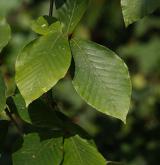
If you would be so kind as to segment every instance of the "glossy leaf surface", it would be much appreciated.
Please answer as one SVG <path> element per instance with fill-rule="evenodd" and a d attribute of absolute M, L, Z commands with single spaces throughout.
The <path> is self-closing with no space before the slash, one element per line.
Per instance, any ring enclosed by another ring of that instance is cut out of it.
<path fill-rule="evenodd" d="M 25 100 L 27 106 L 28 105 L 29 105 L 32 101 L 36 99 L 46 92 L 56 84 L 58 80 L 64 77 L 70 65 L 70 62 L 71 58 L 69 45 L 67 39 L 60 33 L 53 33 L 55 34 L 50 34 L 41 37 L 27 45 L 18 56 L 16 64 L 16 79 L 17 85 L 21 93 Z"/>
<path fill-rule="evenodd" d="M 72 52 L 75 62 L 75 74 L 73 84 L 76 90 L 85 101 L 92 106 L 98 110 L 104 113 L 120 119 L 125 122 L 127 113 L 128 113 L 130 103 L 131 87 L 130 79 L 129 75 L 128 70 L 124 62 L 112 51 L 107 48 L 90 41 L 81 40 L 77 39 L 71 40 L 71 46 Z"/>
<path fill-rule="evenodd" d="M 32 30 L 39 34 L 43 35 L 47 35 L 47 34 L 56 32 L 60 32 L 62 31 L 61 24 L 59 21 L 56 21 L 58 20 L 52 17 L 46 16 L 40 16 L 38 19 L 32 22 Z"/>
<path fill-rule="evenodd" d="M 146 15 L 151 13 L 159 7 L 160 7 L 160 1 L 158 0 L 121 0 L 122 11 L 123 13 L 124 19 L 126 26 L 127 26 L 132 23 L 145 16 Z"/>
<path fill-rule="evenodd" d="M 88 5 L 88 0 L 56 0 L 55 2 L 58 15 L 59 18 L 62 23 L 63 23 L 64 27 L 63 29 L 64 31 L 65 32 L 69 34 L 72 33 L 76 26 L 78 24 L 86 10 Z"/>
<path fill-rule="evenodd" d="M 90 144 L 84 139 L 78 136 L 72 136 L 74 137 L 67 138 L 65 139 L 64 144 L 64 151 L 65 153 L 64 158 L 63 165 L 97 165 L 104 165 L 106 164 L 106 160 L 103 157 L 97 150 L 97 149 Z"/>
<path fill-rule="evenodd" d="M 55 138 L 43 140 L 40 140 L 38 134 L 29 134 L 31 135 L 26 135 L 24 138 L 24 142 L 22 148 L 13 154 L 13 165 L 52 165 L 50 164 L 58 165 L 60 164 L 63 158 L 63 140 L 60 136 L 60 138 Z"/>

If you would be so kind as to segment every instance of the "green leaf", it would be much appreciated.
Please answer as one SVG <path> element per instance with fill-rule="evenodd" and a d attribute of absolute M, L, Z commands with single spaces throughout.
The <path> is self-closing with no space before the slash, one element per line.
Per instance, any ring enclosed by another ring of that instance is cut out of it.
<path fill-rule="evenodd" d="M 60 79 L 64 77 L 70 65 L 71 57 L 69 44 L 67 38 L 66 38 L 60 33 L 56 33 L 52 34 L 49 34 L 41 37 L 27 45 L 18 56 L 16 64 L 16 82 L 19 89 L 21 93 L 25 100 L 27 106 L 34 100 L 36 99 L 46 92 L 55 85 L 58 81 Z"/>
<path fill-rule="evenodd" d="M 103 157 L 97 150 L 96 148 L 89 144 L 86 140 L 81 138 L 82 137 L 76 136 L 72 136 L 74 137 L 67 138 L 65 139 L 64 144 L 64 154 L 65 152 L 64 158 L 63 165 L 97 165 L 106 165 L 106 161 Z"/>
<path fill-rule="evenodd" d="M 18 95 L 12 96 L 12 100 L 13 99 L 16 109 L 16 110 L 21 118 L 25 121 L 29 123 L 31 123 L 31 121 L 28 111 L 27 107 L 26 109 L 25 101 L 21 95 L 20 94 L 16 94 Z"/>
<path fill-rule="evenodd" d="M 126 26 L 127 26 L 132 23 L 138 20 L 146 15 L 151 13 L 159 7 L 160 7 L 160 1 L 158 0 L 121 0 L 122 11 L 123 13 L 124 19 Z"/>
<path fill-rule="evenodd" d="M 22 148 L 13 154 L 12 159 L 13 157 L 13 165 L 52 165 L 50 164 L 58 165 L 60 164 L 63 158 L 63 138 L 55 138 L 43 140 L 40 140 L 39 136 L 36 134 L 31 134 L 24 137 L 24 142 Z"/>
<path fill-rule="evenodd" d="M 38 127 L 44 128 L 48 128 L 54 130 L 60 130 L 62 125 L 62 124 L 61 120 L 57 117 L 55 111 L 48 106 L 50 105 L 48 105 L 41 100 L 39 99 L 35 101 L 29 105 L 28 110 L 30 118 L 30 119 L 32 122 L 32 124 Z"/>
<path fill-rule="evenodd" d="M 75 62 L 75 74 L 73 84 L 76 90 L 85 101 L 92 106 L 98 110 L 104 113 L 120 119 L 125 122 L 127 113 L 128 113 L 130 103 L 131 87 L 130 79 L 127 67 L 123 61 L 113 52 L 107 48 L 90 41 L 89 41 L 75 39 L 71 41 L 71 47 L 73 55 Z"/>
<path fill-rule="evenodd" d="M 2 49 L 7 45 L 9 40 L 10 40 L 11 36 L 11 31 L 10 27 L 7 23 L 5 19 L 6 18 L 0 17 L 0 53 Z"/>
<path fill-rule="evenodd" d="M 0 113 L 5 109 L 6 103 L 6 92 L 5 94 L 6 90 L 6 87 L 3 79 L 1 73 L 0 74 Z"/>
<path fill-rule="evenodd" d="M 23 98 L 20 94 L 16 94 L 18 95 L 12 96 L 13 97 L 9 100 L 8 98 L 7 102 L 9 105 L 11 109 L 14 113 L 19 115 L 21 119 L 25 120 L 24 121 L 29 123 L 37 127 L 42 128 L 46 128 L 47 130 L 51 129 L 50 130 L 60 131 L 62 126 L 62 123 L 56 115 L 55 111 L 52 110 L 45 102 L 40 99 L 38 99 L 32 103 L 30 104 L 28 108 L 26 108 L 24 99 Z"/>
<path fill-rule="evenodd" d="M 58 20 L 52 17 L 46 16 L 40 16 L 37 20 L 33 21 L 31 27 L 33 31 L 39 34 L 43 35 L 47 35 L 47 34 L 56 32 L 60 32 L 62 31 L 61 24 L 59 21 L 56 21 Z"/>
<path fill-rule="evenodd" d="M 57 11 L 58 16 L 60 20 L 64 25 L 64 32 L 68 33 L 68 34 L 72 33 L 76 26 L 79 22 L 84 14 L 87 8 L 88 4 L 88 0 L 56 0 L 55 3 Z"/>

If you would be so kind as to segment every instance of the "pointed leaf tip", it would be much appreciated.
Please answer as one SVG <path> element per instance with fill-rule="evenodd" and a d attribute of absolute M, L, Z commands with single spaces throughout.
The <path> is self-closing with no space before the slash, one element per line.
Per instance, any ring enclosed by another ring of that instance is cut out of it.
<path fill-rule="evenodd" d="M 87 103 L 101 112 L 114 117 L 121 119 L 125 123 L 130 104 L 131 90 L 131 83 L 129 73 L 127 67 L 121 59 L 112 51 L 107 48 L 90 41 L 88 41 L 77 39 L 73 39 L 71 42 L 71 48 L 75 63 L 75 73 L 74 77 L 73 84 L 77 92 Z"/>

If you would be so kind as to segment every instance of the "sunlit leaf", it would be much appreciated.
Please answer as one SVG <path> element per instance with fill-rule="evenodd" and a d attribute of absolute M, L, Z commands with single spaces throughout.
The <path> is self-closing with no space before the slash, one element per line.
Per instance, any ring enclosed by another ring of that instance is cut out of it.
<path fill-rule="evenodd" d="M 121 0 L 122 11 L 123 13 L 124 19 L 126 26 L 127 26 L 132 23 L 145 16 L 146 15 L 151 13 L 159 7 L 160 7 L 160 1 L 158 0 Z"/>
<path fill-rule="evenodd" d="M 124 62 L 113 52 L 107 48 L 90 41 L 74 39 L 71 42 L 71 46 L 72 52 L 75 62 L 75 74 L 73 82 L 74 87 L 83 99 L 89 104 L 98 110 L 104 113 L 120 119 L 125 122 L 127 113 L 128 113 L 130 103 L 131 87 L 130 79 L 129 75 L 128 70 Z"/>
<path fill-rule="evenodd" d="M 89 144 L 86 140 L 76 135 L 77 136 L 70 137 L 65 139 L 64 142 L 64 151 L 65 153 L 64 158 L 63 165 L 97 165 L 106 165 L 106 161 L 103 157 L 97 150 L 93 145 Z"/>
<path fill-rule="evenodd" d="M 56 21 L 58 20 L 52 17 L 46 16 L 40 16 L 37 20 L 33 21 L 31 27 L 32 25 L 32 30 L 39 34 L 44 35 L 48 35 L 46 34 L 56 32 L 60 32 L 62 31 L 61 24 L 59 21 Z"/>
<path fill-rule="evenodd" d="M 86 10 L 88 5 L 88 0 L 56 0 L 55 2 L 58 15 L 58 16 L 60 20 L 64 25 L 64 32 L 69 33 L 67 34 L 72 33 L 76 26 L 78 24 Z"/>
<path fill-rule="evenodd" d="M 56 84 L 58 80 L 64 77 L 69 67 L 71 58 L 69 45 L 67 39 L 60 33 L 55 33 L 53 34 L 49 34 L 41 37 L 27 45 L 18 56 L 16 64 L 16 82 L 19 89 L 26 102 L 26 105 L 28 105 L 34 100 L 41 96 L 42 94 L 46 92 Z"/>

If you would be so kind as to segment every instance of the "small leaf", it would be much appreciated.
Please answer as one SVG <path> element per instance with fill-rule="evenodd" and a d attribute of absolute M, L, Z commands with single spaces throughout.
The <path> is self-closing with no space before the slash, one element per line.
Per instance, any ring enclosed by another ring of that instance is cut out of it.
<path fill-rule="evenodd" d="M 47 35 L 48 33 L 61 32 L 62 30 L 61 23 L 56 19 L 52 17 L 46 16 L 40 16 L 37 20 L 33 21 L 31 27 L 33 31 L 39 34 L 43 35 Z"/>
<path fill-rule="evenodd" d="M 13 165 L 23 165 L 21 164 L 28 165 L 52 165 L 50 164 L 58 165 L 60 164 L 63 158 L 63 139 L 62 137 L 49 139 L 44 140 L 40 140 L 38 134 L 31 134 L 24 137 L 24 142 L 22 148 L 13 154 L 12 159 L 13 157 Z"/>
<path fill-rule="evenodd" d="M 25 101 L 21 95 L 20 94 L 16 94 L 18 95 L 12 96 L 12 100 L 13 99 L 16 109 L 16 110 L 21 118 L 25 121 L 29 123 L 31 123 L 31 121 L 28 111 L 27 107 L 26 109 Z M 14 107 L 13 105 L 12 107 Z"/>
<path fill-rule="evenodd" d="M 132 23 L 145 16 L 146 15 L 151 13 L 159 7 L 160 7 L 160 1 L 158 0 L 121 0 L 122 11 L 124 19 L 126 26 L 127 26 Z"/>
<path fill-rule="evenodd" d="M 90 41 L 87 41 L 75 39 L 71 41 L 71 47 L 73 55 L 75 62 L 75 74 L 73 82 L 74 87 L 80 95 L 87 103 L 91 105 L 98 110 L 104 113 L 120 119 L 125 122 L 127 113 L 128 113 L 130 102 L 131 89 L 131 85 L 128 70 L 126 66 L 122 60 L 113 52 L 107 48 Z"/>
<path fill-rule="evenodd" d="M 64 25 L 64 32 L 68 33 L 68 34 L 72 33 L 76 26 L 78 24 L 86 10 L 88 5 L 88 0 L 56 0 L 55 3 L 55 5 L 57 10 L 58 16 L 60 20 Z"/>
<path fill-rule="evenodd" d="M 6 87 L 3 79 L 1 73 L 0 75 L 0 113 L 5 109 L 6 103 L 6 96 L 5 91 L 6 93 Z"/>
<path fill-rule="evenodd" d="M 43 36 L 27 45 L 18 56 L 16 64 L 16 82 L 19 89 L 21 93 L 25 100 L 27 106 L 34 100 L 36 99 L 53 87 L 59 80 L 60 79 L 64 77 L 70 65 L 71 57 L 70 51 L 69 44 L 66 38 L 60 33 L 53 33 L 55 34 L 50 34 Z"/>
<path fill-rule="evenodd" d="M 63 124 L 56 114 L 45 102 L 40 99 L 38 99 L 32 103 L 30 104 L 28 108 L 26 108 L 24 99 L 23 98 L 20 94 L 17 94 L 17 95 L 10 97 L 10 101 L 8 98 L 7 103 L 9 105 L 11 110 L 16 114 L 20 116 L 20 118 L 29 123 L 35 126 L 40 128 L 44 128 L 48 130 L 51 130 L 60 131 L 63 125 Z"/>
<path fill-rule="evenodd" d="M 10 27 L 7 23 L 5 19 L 0 17 L 0 53 L 2 49 L 7 45 L 9 40 L 10 40 L 11 36 L 11 31 Z"/>
<path fill-rule="evenodd" d="M 91 145 L 84 139 L 83 139 L 77 135 L 69 138 L 66 138 L 64 142 L 64 154 L 65 152 L 64 158 L 63 165 L 106 165 L 106 161 L 103 157 L 97 150 L 96 148 Z"/>

